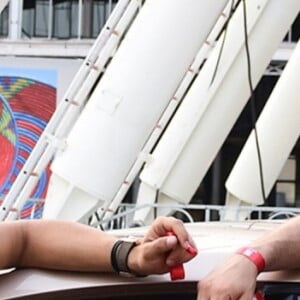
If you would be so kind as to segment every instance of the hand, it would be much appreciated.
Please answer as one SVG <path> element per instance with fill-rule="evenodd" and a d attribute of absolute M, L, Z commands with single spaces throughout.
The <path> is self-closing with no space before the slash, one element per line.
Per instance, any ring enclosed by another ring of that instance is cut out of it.
<path fill-rule="evenodd" d="M 206 277 L 198 283 L 198 296 L 197 300 L 252 300 L 254 296 L 256 284 L 257 270 L 256 266 L 248 259 L 240 255 L 236 254 L 217 267 Z"/>
<path fill-rule="evenodd" d="M 186 262 L 193 258 L 197 254 L 189 254 L 186 250 L 190 247 L 196 248 L 195 244 L 185 228 L 183 223 L 181 220 L 170 217 L 159 217 L 154 222 L 140 244 L 131 251 L 128 260 L 128 265 L 130 269 L 138 274 L 148 275 L 149 274 L 160 274 L 169 272 L 170 267 Z M 175 234 L 172 236 L 166 236 L 166 232 L 171 231 Z"/>

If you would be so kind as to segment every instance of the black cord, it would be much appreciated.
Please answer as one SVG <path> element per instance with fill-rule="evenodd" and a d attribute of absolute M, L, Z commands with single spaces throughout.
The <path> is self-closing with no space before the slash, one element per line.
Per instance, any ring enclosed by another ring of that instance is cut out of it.
<path fill-rule="evenodd" d="M 256 124 L 257 118 L 255 106 L 255 98 L 252 80 L 251 63 L 247 31 L 248 31 L 247 26 L 247 17 L 246 0 L 242 0 L 243 2 L 243 9 L 244 23 L 245 45 L 247 61 L 247 67 L 248 79 L 251 95 L 250 100 L 251 114 L 252 124 L 254 132 L 257 152 L 258 158 L 259 168 L 260 180 L 262 196 L 264 201 L 265 204 L 266 202 L 266 198 L 264 180 L 262 162 L 260 147 L 259 142 L 257 129 Z"/>
<path fill-rule="evenodd" d="M 224 46 L 226 38 L 228 25 L 230 21 L 234 11 L 234 0 L 231 1 L 231 6 L 228 18 L 224 26 L 224 33 L 222 42 L 219 54 L 218 55 L 218 56 L 215 68 L 213 74 L 210 84 L 210 86 L 212 85 L 215 79 L 220 62 L 223 51 Z"/>
<path fill-rule="evenodd" d="M 157 207 L 159 196 L 159 191 L 157 188 L 155 196 L 155 205 L 153 213 L 154 214 L 153 216 L 155 220 L 157 217 L 158 212 L 157 209 L 158 211 Z"/>

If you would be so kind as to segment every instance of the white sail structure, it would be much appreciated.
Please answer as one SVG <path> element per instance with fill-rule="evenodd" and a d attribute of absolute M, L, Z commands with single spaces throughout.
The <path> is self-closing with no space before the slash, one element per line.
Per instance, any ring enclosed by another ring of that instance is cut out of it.
<path fill-rule="evenodd" d="M 54 156 L 51 168 L 52 172 L 44 210 L 44 218 L 67 219 L 87 223 L 93 213 L 97 211 L 101 219 L 115 213 L 131 185 L 138 176 L 141 182 L 133 221 L 142 221 L 147 224 L 153 220 L 152 207 L 155 202 L 166 206 L 157 210 L 157 215 L 167 215 L 173 212 L 173 204 L 188 204 L 248 100 L 250 95 L 245 44 L 244 12 L 243 1 L 215 0 L 119 0 L 116 7 L 100 34 L 23 168 L 14 183 L 1 206 L 0 219 L 17 217 L 43 171 Z M 300 0 L 246 0 L 247 24 L 247 34 L 251 56 L 252 79 L 255 86 L 259 81 L 276 50 L 300 10 Z M 266 190 L 270 188 L 299 133 L 298 107 L 293 109 L 298 88 L 291 88 L 286 79 L 281 79 L 284 83 L 279 86 L 274 98 L 289 98 L 288 107 L 280 107 L 277 99 L 260 122 L 260 130 L 265 141 L 274 139 L 274 132 L 288 132 L 289 137 L 273 160 L 277 160 L 272 170 L 266 172 Z M 230 203 L 242 201 L 260 203 L 257 174 L 252 183 L 240 182 L 250 163 L 254 175 L 257 167 L 253 144 L 251 137 L 244 150 L 252 159 L 247 163 L 243 153 L 227 182 Z M 280 128 L 277 114 L 284 111 L 293 119 Z M 299 72 L 299 59 L 295 64 L 295 57 L 291 63 L 294 74 Z M 268 155 L 270 145 L 262 143 L 263 153 Z M 7 1 L 0 1 L 0 9 L 6 5 Z M 227 28 L 223 30 L 230 14 L 231 18 Z M 231 17 L 231 7 L 238 5 Z M 14 0 L 15 6 L 22 1 Z M 270 128 L 272 113 L 274 119 Z"/>
<path fill-rule="evenodd" d="M 243 6 L 241 1 L 229 24 L 222 54 L 215 78 L 212 80 L 220 53 L 222 38 L 209 57 L 189 91 L 165 133 L 155 149 L 140 176 L 141 184 L 137 203 L 137 207 L 156 203 L 168 206 L 157 210 L 157 214 L 165 215 L 173 212 L 171 204 L 188 204 L 208 169 L 249 98 L 250 94 L 247 73 L 247 64 L 245 47 L 244 43 Z M 296 0 L 284 1 L 285 9 L 282 9 L 282 0 L 276 0 L 264 1 L 260 0 L 247 1 L 247 33 L 251 55 L 252 78 L 255 85 L 259 81 L 277 48 L 300 9 L 300 1 Z M 135 221 L 151 222 L 153 215 L 151 208 L 137 209 L 134 217 Z"/>
<path fill-rule="evenodd" d="M 256 124 L 258 139 L 262 162 L 262 171 L 263 178 L 260 177 L 258 154 L 255 139 L 254 131 L 252 131 L 237 160 L 226 182 L 227 195 L 226 204 L 230 209 L 227 209 L 223 219 L 228 220 L 243 219 L 249 215 L 248 210 L 244 210 L 237 211 L 238 206 L 255 205 L 259 205 L 264 203 L 263 195 L 261 185 L 261 179 L 264 184 L 266 196 L 269 194 L 300 134 L 300 113 L 299 96 L 300 88 L 298 82 L 300 74 L 300 43 L 299 41 L 294 51 L 270 96 Z"/>
<path fill-rule="evenodd" d="M 147 0 L 141 8 L 123 40 L 90 97 L 88 102 L 66 140 L 66 148 L 57 154 L 52 165 L 52 175 L 44 212 L 44 218 L 59 218 L 80 220 L 90 215 L 92 211 L 101 206 L 112 201 L 126 179 L 126 176 L 138 158 L 143 147 L 157 123 L 161 115 L 171 100 L 177 87 L 188 70 L 198 50 L 204 42 L 226 4 L 225 0 L 204 1 L 183 0 Z M 137 6 L 140 1 L 133 1 Z"/>

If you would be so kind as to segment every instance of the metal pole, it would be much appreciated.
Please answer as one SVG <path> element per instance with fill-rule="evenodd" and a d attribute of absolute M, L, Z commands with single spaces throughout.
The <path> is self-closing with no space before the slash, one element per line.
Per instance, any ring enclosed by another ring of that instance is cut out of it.
<path fill-rule="evenodd" d="M 48 21 L 48 39 L 51 39 L 52 37 L 52 32 L 53 16 L 53 0 L 49 0 L 49 6 Z"/>
<path fill-rule="evenodd" d="M 112 0 L 109 0 L 108 6 L 108 10 L 109 14 L 108 14 L 109 16 L 112 11 Z"/>
<path fill-rule="evenodd" d="M 78 39 L 81 39 L 82 33 L 82 13 L 83 11 L 82 6 L 83 8 L 82 0 L 79 0 L 78 7 Z"/>
<path fill-rule="evenodd" d="M 212 177 L 211 204 L 215 205 L 219 205 L 220 204 L 221 192 L 220 194 L 221 178 L 221 150 L 216 157 L 214 162 L 212 166 Z M 214 210 L 212 213 L 212 219 L 214 219 L 214 220 L 218 218 L 218 216 Z"/>
<path fill-rule="evenodd" d="M 22 18 L 23 4 L 23 0 L 11 0 L 9 5 L 9 38 L 13 40 L 16 40 L 21 38 Z"/>

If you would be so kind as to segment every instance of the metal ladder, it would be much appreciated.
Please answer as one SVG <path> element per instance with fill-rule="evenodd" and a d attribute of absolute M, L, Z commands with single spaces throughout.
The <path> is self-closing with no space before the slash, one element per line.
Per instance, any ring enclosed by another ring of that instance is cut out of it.
<path fill-rule="evenodd" d="M 122 37 L 132 22 L 142 4 L 141 0 L 120 0 L 117 4 L 90 50 L 88 54 L 55 111 L 50 120 L 20 172 L 4 200 L 0 208 L 0 220 L 17 219 L 23 206 L 30 196 L 42 173 L 46 168 L 58 149 L 64 148 L 64 140 L 80 114 L 80 112 L 88 100 L 90 94 L 95 83 L 98 79 L 105 71 L 105 67 L 115 52 Z M 0 9 L 2 4 L 8 1 L 0 0 Z"/>

